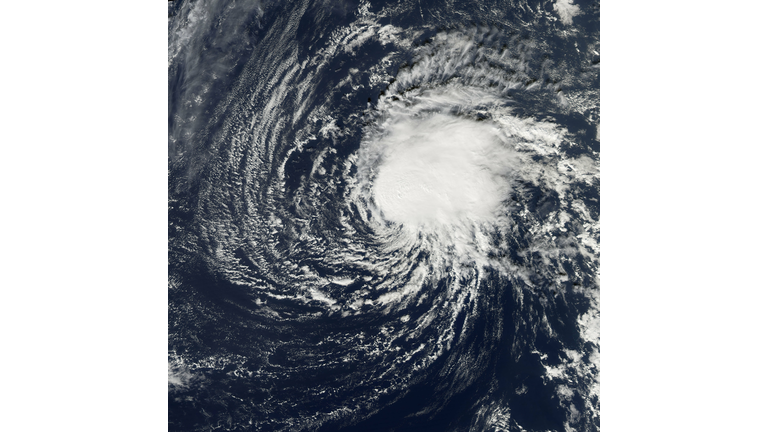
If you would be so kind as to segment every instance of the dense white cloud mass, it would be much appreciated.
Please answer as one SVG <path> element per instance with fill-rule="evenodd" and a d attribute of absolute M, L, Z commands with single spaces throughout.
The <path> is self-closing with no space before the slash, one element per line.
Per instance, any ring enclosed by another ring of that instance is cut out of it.
<path fill-rule="evenodd" d="M 437 224 L 444 225 L 457 225 L 464 219 L 487 221 L 493 219 L 508 192 L 509 186 L 501 176 L 509 169 L 509 150 L 503 146 L 489 125 L 465 119 L 459 119 L 443 114 L 437 114 L 425 119 L 401 119 L 377 145 L 382 147 L 383 159 L 374 183 L 374 196 L 386 219 L 411 226 Z"/>

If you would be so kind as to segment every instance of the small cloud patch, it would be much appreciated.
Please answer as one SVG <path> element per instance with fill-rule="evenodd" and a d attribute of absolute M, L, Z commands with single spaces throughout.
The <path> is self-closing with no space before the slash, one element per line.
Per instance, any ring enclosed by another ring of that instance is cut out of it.
<path fill-rule="evenodd" d="M 573 0 L 556 0 L 554 6 L 554 10 L 557 12 L 564 24 L 571 25 L 573 17 L 582 14 L 578 6 L 573 4 Z"/>

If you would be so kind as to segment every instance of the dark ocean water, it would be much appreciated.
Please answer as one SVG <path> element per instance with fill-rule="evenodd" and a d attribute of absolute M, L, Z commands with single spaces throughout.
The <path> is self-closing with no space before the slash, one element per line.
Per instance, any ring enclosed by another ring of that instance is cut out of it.
<path fill-rule="evenodd" d="M 176 1 L 169 6 L 169 430 L 352 431 L 599 431 L 599 3 L 412 1 L 366 2 Z"/>

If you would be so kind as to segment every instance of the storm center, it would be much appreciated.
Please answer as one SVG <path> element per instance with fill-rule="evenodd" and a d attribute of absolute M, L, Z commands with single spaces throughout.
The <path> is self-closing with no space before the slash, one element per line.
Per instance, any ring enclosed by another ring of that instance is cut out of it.
<path fill-rule="evenodd" d="M 443 114 L 436 114 L 427 119 L 406 119 L 389 125 L 388 133 L 380 144 L 384 146 L 383 158 L 374 181 L 373 192 L 376 202 L 385 218 L 393 222 L 409 225 L 450 224 L 460 223 L 467 219 L 481 221 L 493 219 L 509 191 L 509 186 L 503 175 L 509 168 L 509 150 L 505 148 L 494 133 L 493 127 L 484 123 Z"/>

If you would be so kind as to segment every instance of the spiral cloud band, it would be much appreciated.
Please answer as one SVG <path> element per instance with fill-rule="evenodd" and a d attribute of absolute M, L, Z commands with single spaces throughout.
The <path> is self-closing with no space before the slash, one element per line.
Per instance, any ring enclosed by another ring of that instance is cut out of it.
<path fill-rule="evenodd" d="M 599 430 L 599 113 L 596 14 L 569 2 L 566 9 L 538 8 L 526 2 L 507 6 L 416 1 L 369 3 L 291 1 L 247 6 L 239 2 L 197 0 L 169 3 L 169 430 L 362 431 L 367 430 L 471 431 L 506 430 Z"/>

